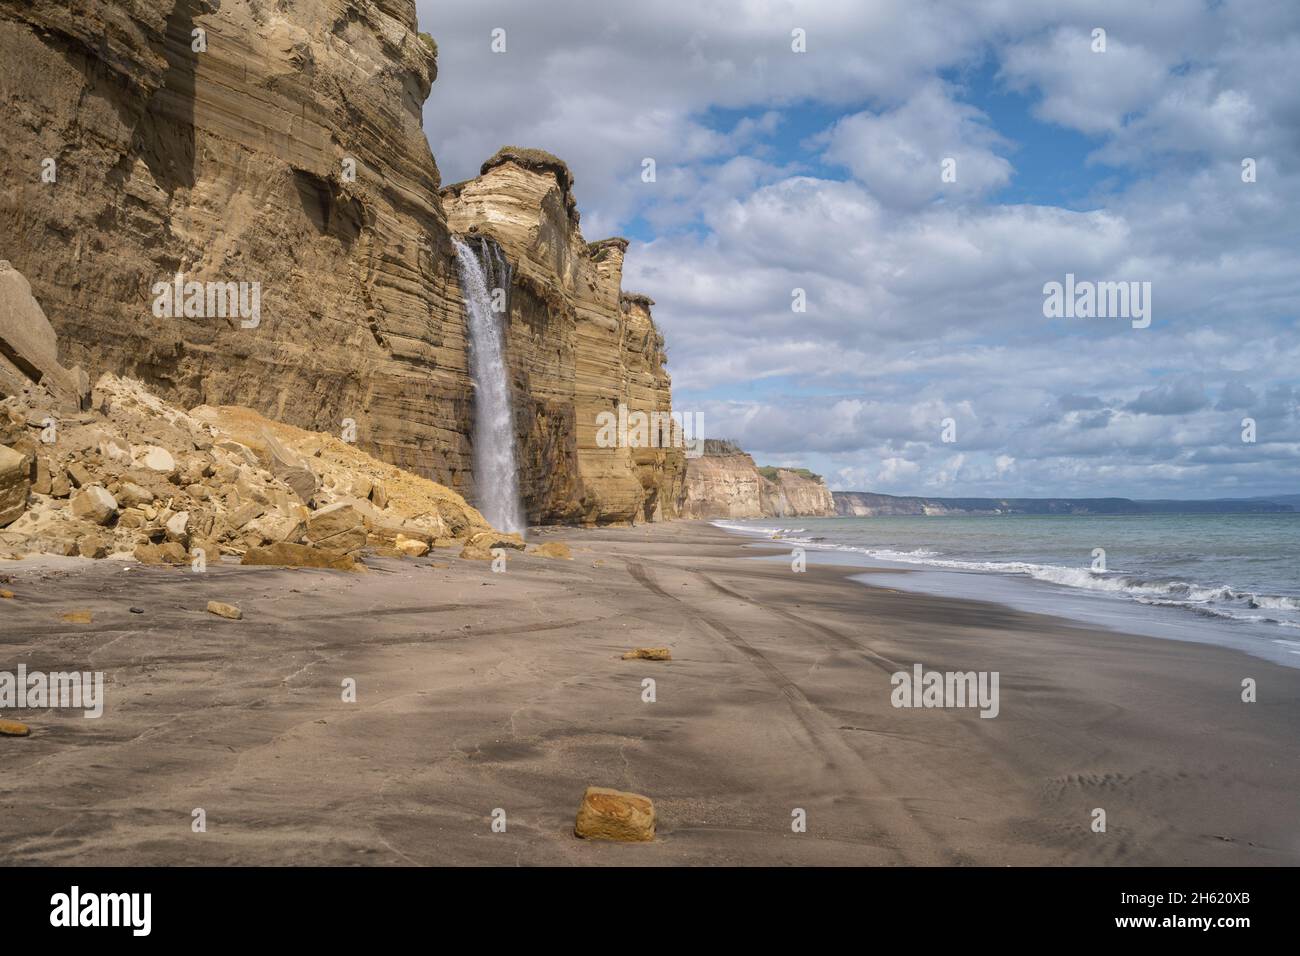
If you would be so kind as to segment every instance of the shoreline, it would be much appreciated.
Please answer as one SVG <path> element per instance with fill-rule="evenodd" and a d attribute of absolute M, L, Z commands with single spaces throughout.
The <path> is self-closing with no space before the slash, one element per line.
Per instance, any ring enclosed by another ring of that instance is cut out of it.
<path fill-rule="evenodd" d="M 506 573 L 438 551 L 428 560 L 371 559 L 367 574 L 217 566 L 206 572 L 94 562 L 78 568 L 0 567 L 16 597 L 0 606 L 0 670 L 102 669 L 106 676 L 106 713 L 96 721 L 65 711 L 4 712 L 33 726 L 31 738 L 0 738 L 5 758 L 0 863 L 138 864 L 1049 865 L 1295 865 L 1300 859 L 1293 795 L 1300 790 L 1300 672 L 1220 647 L 1124 635 L 983 602 L 926 595 L 851 580 L 861 569 L 811 563 L 802 575 L 777 562 L 752 561 L 752 542 L 701 520 L 617 529 L 539 528 L 529 538 L 567 542 L 573 562 L 512 555 Z M 1000 714 L 983 720 L 976 709 L 895 709 L 889 675 L 917 664 L 944 671 L 997 671 L 1001 676 Z M 632 790 L 655 800 L 660 829 L 651 845 L 588 843 L 572 837 L 573 818 L 586 785 Z M 672 662 L 622 661 L 622 652 L 638 646 L 670 646 Z M 204 613 L 208 599 L 240 605 L 242 622 Z M 1240 680 L 1257 680 L 1258 703 L 1240 702 Z M 89 609 L 91 625 L 63 623 L 61 614 Z M 339 699 L 343 679 L 356 680 L 357 703 Z M 193 809 L 205 810 L 207 833 L 191 832 Z M 793 810 L 806 811 L 807 833 L 791 832 Z M 1091 831 L 1094 809 L 1107 811 L 1107 832 Z M 490 829 L 496 808 L 506 811 L 506 833 Z M 656 701 L 642 702 L 644 678 L 655 679 Z"/>
<path fill-rule="evenodd" d="M 779 542 L 782 548 L 797 547 L 821 556 L 827 563 L 856 568 L 863 584 L 871 584 L 871 575 L 908 572 L 900 586 L 931 596 L 990 602 L 1031 614 L 1038 614 L 1078 625 L 1131 635 L 1227 648 L 1284 667 L 1300 668 L 1300 631 L 1267 620 L 1253 622 L 1200 610 L 1194 607 L 1136 601 L 1121 592 L 1080 588 L 1003 567 L 966 567 L 959 561 L 893 560 L 873 555 L 865 548 L 824 543 L 820 540 L 797 537 L 808 529 L 781 529 L 718 523 L 714 525 L 752 543 Z M 1031 562 L 1019 561 L 1020 568 L 1037 566 Z M 1197 585 L 1211 591 L 1224 585 Z M 1051 565 L 1041 567 L 1068 570 Z"/>

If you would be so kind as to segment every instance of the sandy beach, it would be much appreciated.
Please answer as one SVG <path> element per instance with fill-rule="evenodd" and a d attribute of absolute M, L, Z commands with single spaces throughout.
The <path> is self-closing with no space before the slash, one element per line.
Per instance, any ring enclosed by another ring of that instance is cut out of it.
<path fill-rule="evenodd" d="M 90 561 L 0 563 L 12 599 L 0 601 L 0 669 L 104 671 L 108 701 L 99 720 L 70 711 L 5 712 L 32 725 L 30 738 L 0 738 L 0 864 L 985 865 L 1049 864 L 1292 865 L 1300 862 L 1300 672 L 1223 649 L 1093 630 L 988 604 L 911 594 L 848 580 L 859 570 L 758 560 L 750 542 L 698 521 L 606 530 L 547 529 L 530 540 L 568 542 L 573 562 L 515 555 L 504 574 L 444 551 L 427 560 L 370 559 L 367 573 L 212 566 L 205 572 Z M 973 709 L 894 708 L 889 675 L 919 663 L 928 669 L 1000 672 L 1000 709 L 994 720 Z M 638 846 L 581 841 L 572 835 L 575 811 L 588 784 L 639 792 L 656 801 L 658 839 Z M 636 646 L 668 646 L 672 662 L 621 659 Z M 240 622 L 205 613 L 209 599 L 240 606 Z M 1240 701 L 1244 677 L 1258 681 L 1258 703 Z M 91 611 L 91 624 L 64 623 L 62 614 Z M 1106 832 L 1092 832 L 1094 808 L 1106 810 Z M 807 832 L 791 832 L 795 809 L 806 811 Z M 346 679 L 356 680 L 356 703 L 342 700 Z M 202 808 L 207 832 L 192 832 L 195 808 Z M 505 833 L 491 828 L 496 809 L 505 810 Z M 645 702 L 643 679 L 654 679 L 654 702 Z"/>

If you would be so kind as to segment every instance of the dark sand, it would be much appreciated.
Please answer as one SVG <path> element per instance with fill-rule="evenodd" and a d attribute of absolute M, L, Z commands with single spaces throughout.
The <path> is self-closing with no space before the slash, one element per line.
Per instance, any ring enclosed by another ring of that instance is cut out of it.
<path fill-rule="evenodd" d="M 573 563 L 523 555 L 503 574 L 450 555 L 416 561 L 381 560 L 365 575 L 216 566 L 205 573 L 107 562 L 0 563 L 16 600 L 0 602 L 0 670 L 103 670 L 108 685 L 106 714 L 95 721 L 67 711 L 7 711 L 34 728 L 31 738 L 0 738 L 0 864 L 1298 864 L 1300 852 L 1300 672 L 1213 647 L 1100 632 L 991 605 L 903 593 L 846 580 L 856 570 L 757 561 L 744 541 L 699 522 L 623 530 L 554 532 L 534 537 L 573 545 Z M 981 720 L 976 710 L 893 709 L 889 675 L 916 662 L 937 670 L 999 670 L 1001 715 Z M 589 844 L 571 835 L 580 795 L 589 783 L 648 794 L 659 813 L 658 841 L 642 845 Z M 620 660 L 627 648 L 667 644 L 672 663 Z M 246 619 L 232 623 L 204 612 L 210 598 L 241 605 Z M 1258 680 L 1259 703 L 1240 702 L 1241 678 Z M 63 624 L 61 613 L 93 610 L 92 625 Z M 791 833 L 792 809 L 807 810 L 808 833 Z M 341 701 L 341 680 L 357 680 L 358 703 Z M 191 832 L 191 810 L 206 810 L 207 833 Z M 1107 812 L 1107 833 L 1089 829 L 1095 807 Z M 642 703 L 644 677 L 656 679 L 657 702 Z M 507 832 L 491 832 L 493 809 L 506 810 Z"/>

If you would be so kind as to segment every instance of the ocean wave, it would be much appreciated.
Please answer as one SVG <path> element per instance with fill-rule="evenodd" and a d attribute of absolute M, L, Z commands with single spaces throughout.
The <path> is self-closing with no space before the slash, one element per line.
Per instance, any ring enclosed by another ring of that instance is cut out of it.
<path fill-rule="evenodd" d="M 719 527 L 751 534 L 779 535 L 787 543 L 803 545 L 815 549 L 859 554 L 882 561 L 941 569 L 1022 576 L 1057 586 L 1126 598 L 1148 606 L 1177 607 L 1207 616 L 1247 623 L 1261 623 L 1300 629 L 1300 596 L 1261 594 L 1227 585 L 1211 585 L 1171 578 L 1145 578 L 1127 571 L 1095 571 L 1089 568 L 1016 561 L 986 561 L 944 557 L 940 552 L 919 548 L 907 551 L 885 548 L 827 543 L 821 538 L 796 538 L 803 529 L 773 529 L 713 522 Z M 1251 613 L 1259 611 L 1282 612 L 1278 614 Z"/>

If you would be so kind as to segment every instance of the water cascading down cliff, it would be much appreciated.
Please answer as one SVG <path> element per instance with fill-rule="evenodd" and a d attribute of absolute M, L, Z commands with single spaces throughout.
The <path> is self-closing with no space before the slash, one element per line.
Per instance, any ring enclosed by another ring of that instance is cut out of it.
<path fill-rule="evenodd" d="M 652 318 L 650 298 L 625 292 L 620 281 L 627 241 L 613 237 L 589 243 L 581 232 L 572 174 L 559 157 L 505 146 L 465 182 L 444 186 L 423 127 L 423 105 L 438 74 L 436 42 L 418 29 L 415 0 L 277 0 L 276 4 L 246 2 L 79 0 L 77 4 L 0 0 L 0 169 L 13 173 L 0 193 L 0 257 L 22 273 L 57 335 L 59 362 L 96 378 L 106 370 L 137 379 L 174 406 L 241 405 L 302 428 L 340 436 L 346 426 L 362 451 L 473 497 L 488 488 L 476 459 L 490 442 L 473 435 L 489 382 L 472 376 L 472 322 L 453 236 L 493 238 L 511 265 L 508 315 L 498 315 L 514 429 L 515 476 L 528 523 L 623 524 L 675 518 L 684 488 L 685 464 L 681 448 L 605 447 L 598 438 L 598 415 L 626 407 L 648 413 L 672 410 L 664 340 Z M 178 274 L 202 283 L 260 282 L 261 321 L 253 328 L 225 319 L 153 315 L 151 287 Z M 192 50 L 192 32 L 202 28 L 207 49 Z"/>
<path fill-rule="evenodd" d="M 497 242 L 478 237 L 478 253 L 459 237 L 453 237 L 465 306 L 469 321 L 469 355 L 474 394 L 473 457 L 476 507 L 493 526 L 503 531 L 522 533 L 525 525 L 518 479 L 513 414 L 501 319 L 508 315 L 508 293 L 511 277 L 510 267 Z"/>

